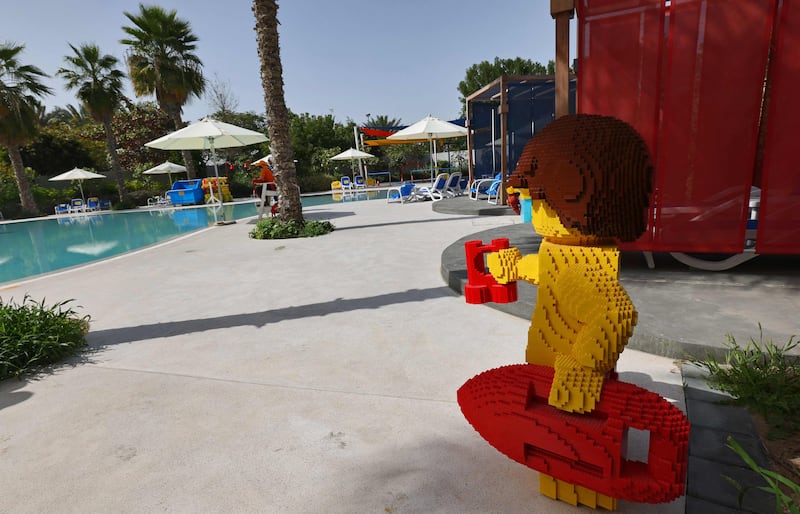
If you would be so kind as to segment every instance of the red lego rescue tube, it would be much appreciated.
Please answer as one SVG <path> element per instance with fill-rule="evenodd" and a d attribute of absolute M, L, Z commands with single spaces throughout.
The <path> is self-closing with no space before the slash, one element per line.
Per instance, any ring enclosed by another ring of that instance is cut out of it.
<path fill-rule="evenodd" d="M 635 385 L 611 379 L 605 381 L 600 399 L 594 411 L 588 414 L 575 414 L 559 410 L 547 404 L 554 371 L 551 367 L 528 364 L 519 364 L 489 370 L 469 380 L 458 391 L 458 401 L 465 416 L 475 429 L 495 448 L 513 460 L 563 481 L 585 487 L 614 498 L 643 503 L 657 503 L 668 502 L 684 494 L 688 450 L 689 424 L 684 414 L 662 397 Z M 626 435 L 629 428 L 648 431 L 650 435 L 647 463 L 624 459 Z"/>

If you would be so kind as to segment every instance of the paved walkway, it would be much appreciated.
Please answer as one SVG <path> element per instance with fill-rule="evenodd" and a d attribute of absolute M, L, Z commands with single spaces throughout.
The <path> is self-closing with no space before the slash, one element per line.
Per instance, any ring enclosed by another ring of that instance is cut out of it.
<path fill-rule="evenodd" d="M 491 228 L 507 226 L 512 217 L 437 214 L 428 203 L 402 205 L 373 201 L 311 207 L 306 217 L 333 220 L 338 230 L 321 238 L 273 241 L 250 241 L 248 222 L 212 228 L 160 246 L 0 290 L 2 299 L 27 295 L 53 302 L 73 297 L 81 312 L 93 316 L 89 353 L 32 379 L 0 382 L 0 511 L 16 512 L 574 512 L 574 508 L 539 496 L 536 473 L 503 457 L 481 439 L 462 417 L 454 395 L 466 379 L 486 369 L 523 360 L 528 321 L 484 306 L 468 305 L 441 281 L 440 256 L 454 241 Z M 681 373 L 671 359 L 628 349 L 618 361 L 622 379 L 658 392 L 682 406 Z M 660 506 L 621 503 L 620 512 L 683 513 L 684 498 Z"/>

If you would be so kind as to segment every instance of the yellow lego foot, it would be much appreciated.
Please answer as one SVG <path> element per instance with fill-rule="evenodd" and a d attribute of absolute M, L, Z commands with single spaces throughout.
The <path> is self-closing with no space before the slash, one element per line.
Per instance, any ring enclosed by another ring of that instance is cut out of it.
<path fill-rule="evenodd" d="M 618 504 L 618 500 L 584 487 L 572 484 L 556 479 L 549 475 L 540 472 L 540 493 L 552 499 L 566 502 L 574 506 L 580 504 L 594 509 L 601 508 L 611 511 L 617 510 Z"/>

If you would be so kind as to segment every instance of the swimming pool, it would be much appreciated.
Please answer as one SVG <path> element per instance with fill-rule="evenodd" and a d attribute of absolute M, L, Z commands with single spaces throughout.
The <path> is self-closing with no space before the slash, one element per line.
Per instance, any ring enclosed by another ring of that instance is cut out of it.
<path fill-rule="evenodd" d="M 135 250 L 211 226 L 220 219 L 219 209 L 201 206 L 161 209 L 142 209 L 133 211 L 93 213 L 0 224 L 0 284 L 95 261 Z M 327 194 L 301 196 L 303 207 L 350 201 L 385 198 L 385 190 L 366 194 L 338 196 Z M 225 204 L 225 220 L 233 220 L 256 216 L 257 212 L 253 201 Z"/>

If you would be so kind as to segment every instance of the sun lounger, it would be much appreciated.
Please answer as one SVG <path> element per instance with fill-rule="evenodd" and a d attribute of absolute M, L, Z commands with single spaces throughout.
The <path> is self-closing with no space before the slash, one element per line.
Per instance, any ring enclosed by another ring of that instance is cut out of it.
<path fill-rule="evenodd" d="M 501 179 L 501 173 L 497 173 L 494 178 L 488 179 L 480 179 L 473 181 L 472 185 L 470 186 L 469 193 L 470 198 L 474 200 L 478 200 L 481 195 L 486 196 L 487 194 L 487 190 L 491 187 L 494 182 Z"/>
<path fill-rule="evenodd" d="M 453 197 L 460 196 L 462 192 L 460 184 L 461 180 L 461 172 L 454 172 L 448 176 L 445 187 L 445 194 L 449 197 Z"/>
<path fill-rule="evenodd" d="M 445 194 L 448 174 L 444 173 L 440 173 L 436 177 L 430 187 L 425 186 L 421 187 L 416 190 L 416 196 L 421 199 L 430 199 L 433 201 L 438 201 L 444 198 Z"/>
<path fill-rule="evenodd" d="M 69 213 L 78 212 L 85 212 L 85 204 L 82 198 L 77 198 L 71 200 L 69 207 Z"/>
<path fill-rule="evenodd" d="M 147 203 L 148 207 L 156 206 L 155 207 L 172 205 L 171 204 L 169 197 L 165 195 L 166 196 L 157 196 L 148 198 Z"/>
<path fill-rule="evenodd" d="M 399 202 L 402 204 L 416 200 L 417 198 L 415 191 L 415 185 L 409 181 L 399 186 L 392 187 L 387 190 L 387 202 Z"/>
<path fill-rule="evenodd" d="M 496 178 L 490 185 L 488 189 L 486 190 L 487 200 L 489 204 L 497 205 L 499 199 L 501 180 Z"/>

